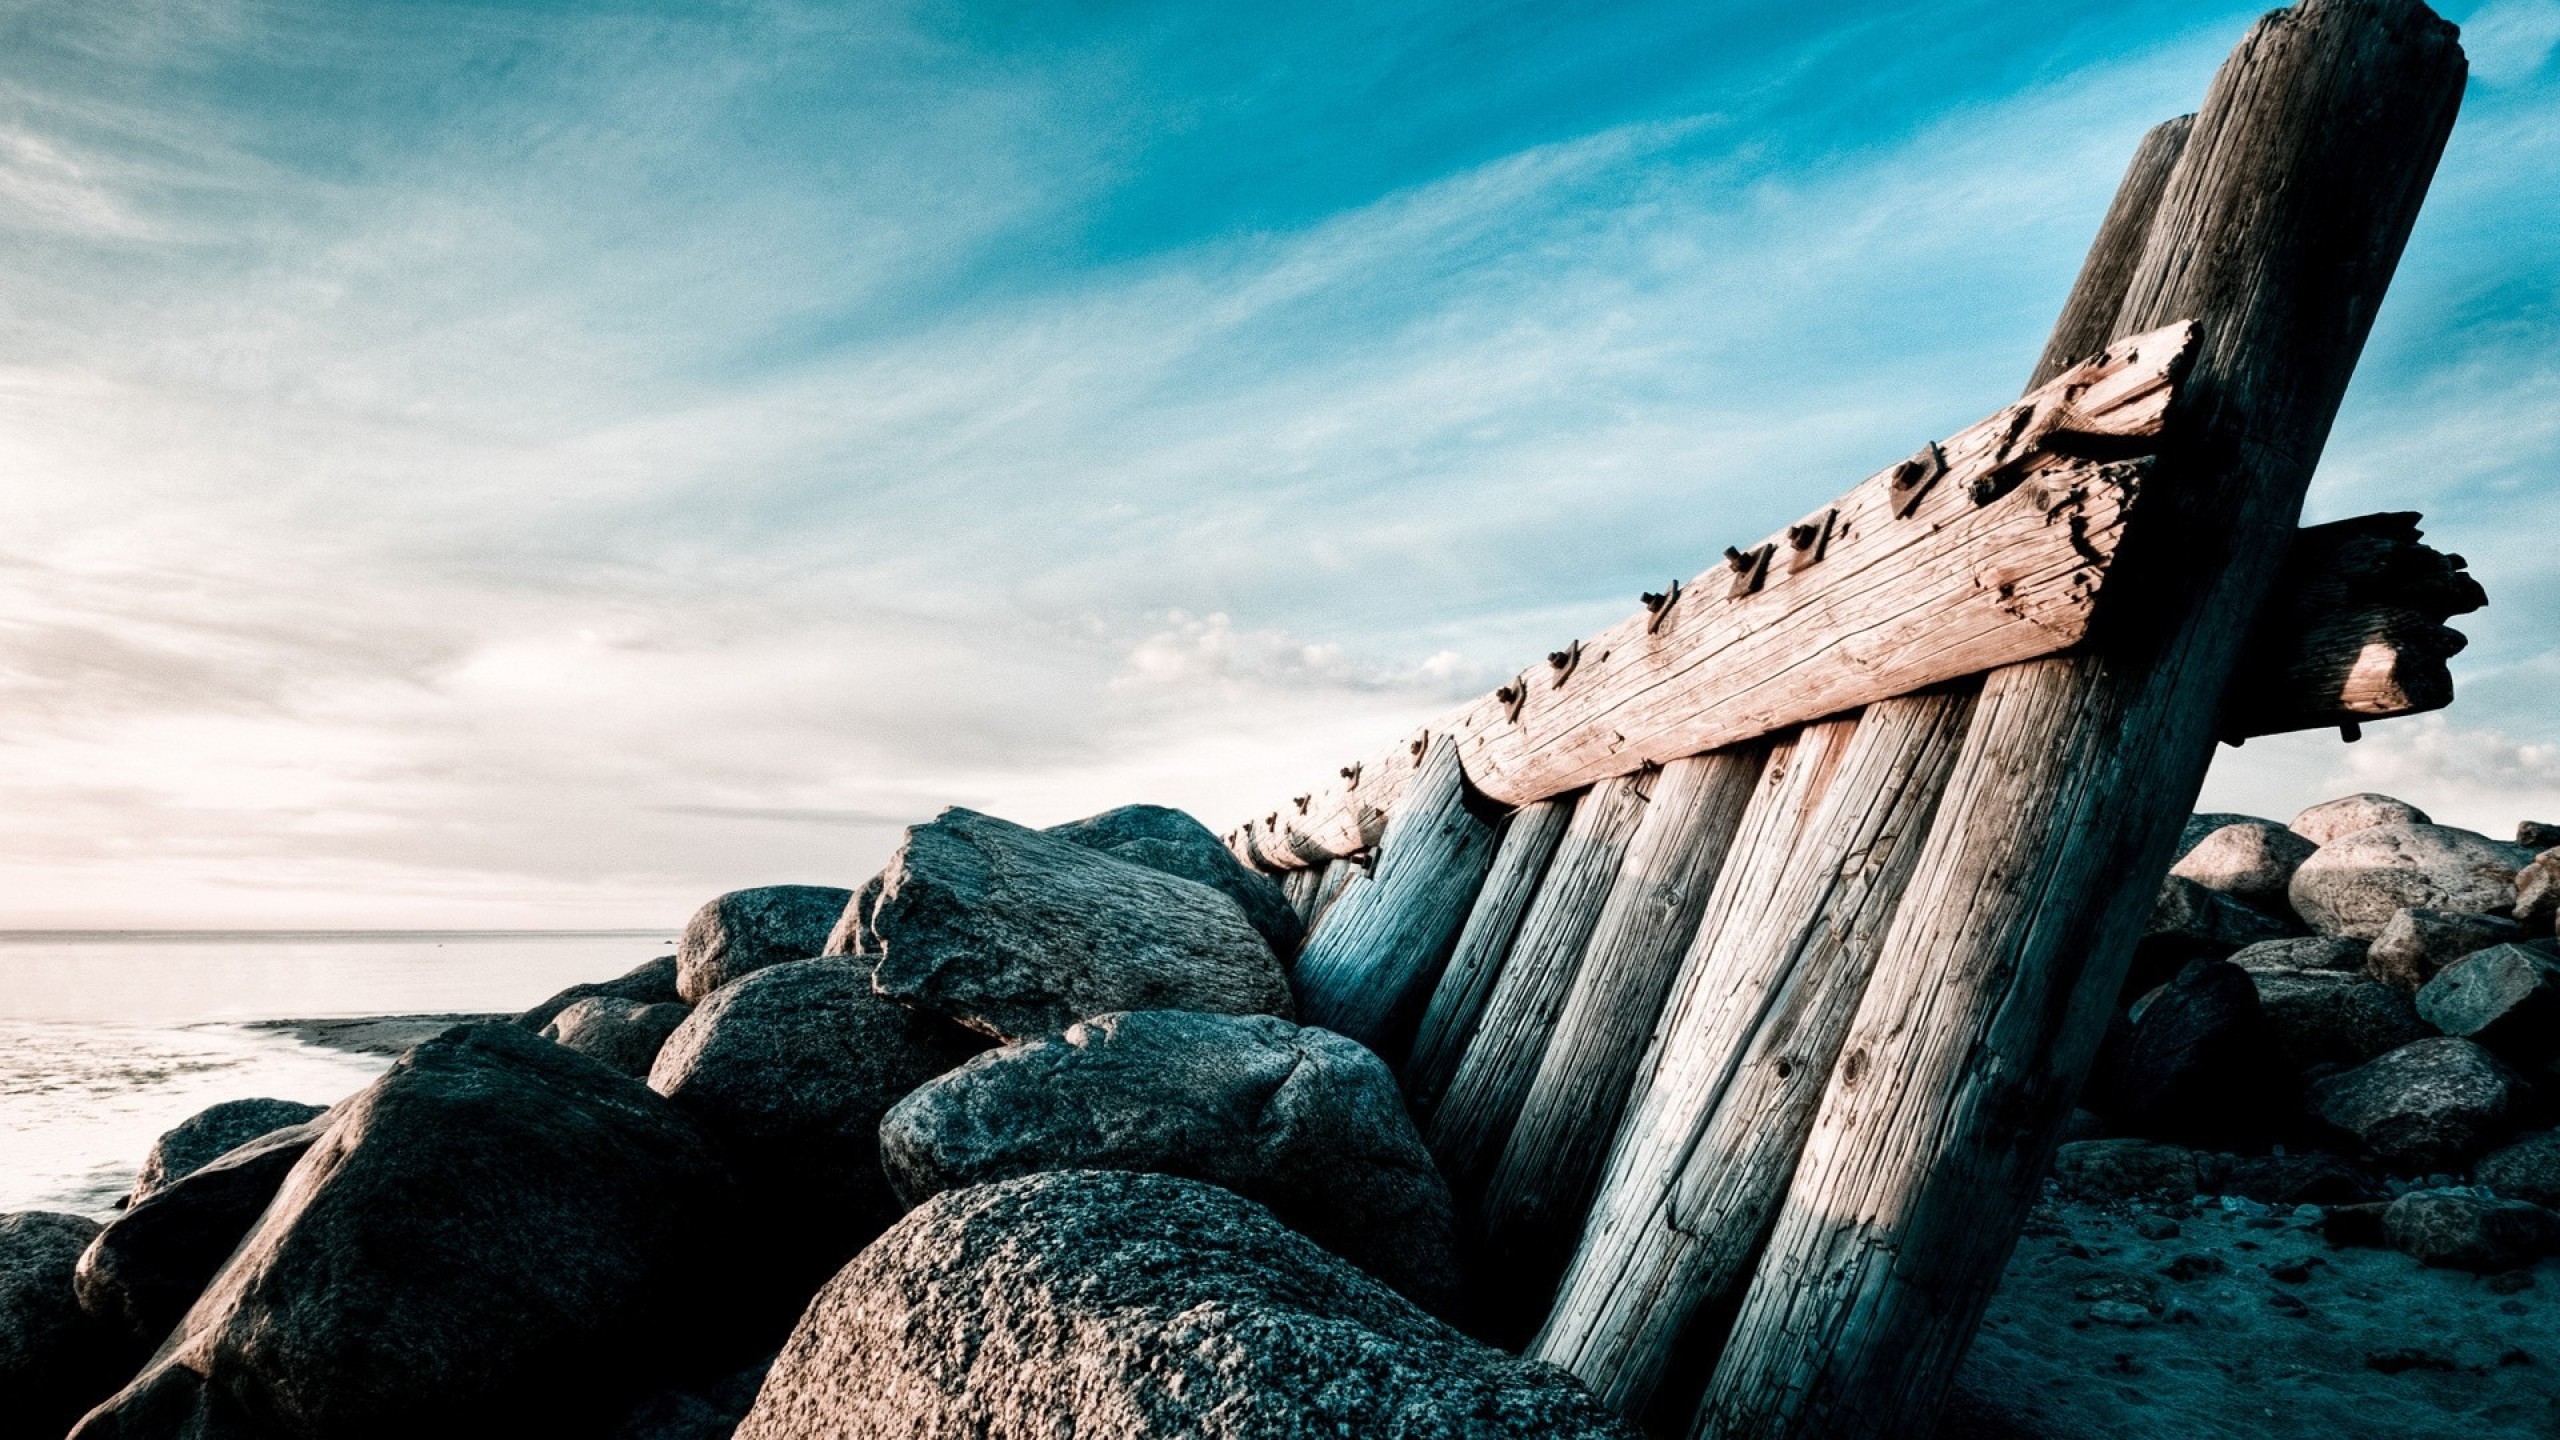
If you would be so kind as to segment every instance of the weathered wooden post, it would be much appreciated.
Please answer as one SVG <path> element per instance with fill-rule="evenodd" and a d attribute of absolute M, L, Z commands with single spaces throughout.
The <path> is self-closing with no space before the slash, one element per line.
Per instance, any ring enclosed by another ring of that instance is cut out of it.
<path fill-rule="evenodd" d="M 1295 964 L 1301 1022 L 1345 1034 L 1393 1061 L 1397 1038 L 1390 1030 L 1399 1015 L 1410 1021 L 1463 924 L 1495 849 L 1495 828 L 1472 812 L 1454 742 L 1444 737 L 1430 744 L 1398 810 L 1387 825 L 1374 873 L 1350 884 L 1308 937 Z"/>
<path fill-rule="evenodd" d="M 1845 1437 L 1925 1434 L 2010 1250 L 2103 1029 L 2150 897 L 2209 761 L 2219 708 L 2253 618 L 2278 571 L 2311 473 L 2458 108 L 2465 68 L 2453 28 L 2414 0 L 2312 0 L 2262 19 L 2218 75 L 2171 175 L 2113 328 L 2123 334 L 2190 317 L 2203 329 L 2161 470 L 2128 534 L 2128 565 L 2149 581 L 2138 595 L 2110 598 L 2109 630 L 2088 650 L 1993 671 L 1775 1225 L 1697 1419 L 1696 1434 L 1724 1437 Z"/>
<path fill-rule="evenodd" d="M 1414 1117 L 1427 1123 L 1476 1030 L 1532 898 L 1537 894 L 1573 811 L 1573 796 L 1536 801 L 1514 812 L 1505 823 L 1491 866 L 1426 1009 L 1400 1078 Z"/>

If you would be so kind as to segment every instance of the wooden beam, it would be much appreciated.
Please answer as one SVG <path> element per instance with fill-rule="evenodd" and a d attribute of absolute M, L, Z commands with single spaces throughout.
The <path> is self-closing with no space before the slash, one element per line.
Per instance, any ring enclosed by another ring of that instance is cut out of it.
<path fill-rule="evenodd" d="M 1689 948 L 1738 836 L 1756 836 L 1778 813 L 1796 813 L 1827 785 L 1853 720 L 1833 720 L 1804 727 L 1760 764 L 1756 755 L 1719 752 L 1667 766 L 1529 1083 L 1520 1114 L 1472 1217 L 1472 1314 L 1485 1338 L 1515 1349 L 1537 1331 L 1578 1238 L 1593 1189 L 1680 958 Z"/>
<path fill-rule="evenodd" d="M 1472 1218 L 1471 1313 L 1481 1336 L 1515 1348 L 1535 1332 L 1576 1243 L 1594 1183 L 1678 961 L 1695 933 L 1746 807 L 1773 792 L 1822 785 L 1832 754 L 1822 737 L 1847 722 L 1807 727 L 1788 758 L 1763 762 L 1756 752 L 1715 751 L 1664 766 L 1525 1094 L 1521 1112 Z"/>
<path fill-rule="evenodd" d="M 2025 389 L 2031 393 L 2086 357 L 2098 353 L 2119 333 L 2115 324 L 2127 285 L 2139 263 L 2162 193 L 2191 132 L 2195 117 L 2187 114 L 2156 125 L 2143 135 Z"/>
<path fill-rule="evenodd" d="M 1629 842 L 1643 816 L 1657 772 L 1647 771 L 1603 781 L 1580 798 L 1487 1000 L 1478 1026 L 1423 1134 L 1462 1208 L 1472 1203 L 1501 1152 Z"/>
<path fill-rule="evenodd" d="M 1820 1098 L 1951 769 L 1973 702 L 1969 688 L 1880 701 L 1840 737 L 1836 774 L 1828 785 L 1783 797 L 1747 818 L 1703 923 L 1686 955 L 1578 1250 L 1530 1355 L 1567 1368 L 1628 1415 L 1644 1414 L 1675 1355 L 1711 1364 L 1720 1335 L 1683 1347 L 1690 1326 L 1730 1314 L 1783 1198 Z M 1695 1405 L 1701 1370 L 1678 1414 Z"/>
<path fill-rule="evenodd" d="M 1341 1033 L 1393 1061 L 1397 1037 L 1390 1033 L 1399 1015 L 1408 1021 L 1449 953 L 1493 856 L 1494 829 L 1471 812 L 1454 742 L 1445 736 L 1432 746 L 1403 806 L 1385 832 L 1373 873 L 1348 887 L 1300 949 L 1294 971 L 1300 1022 Z"/>
<path fill-rule="evenodd" d="M 1491 866 L 1430 999 L 1399 1078 L 1416 1121 L 1427 1123 L 1466 1051 L 1531 902 L 1543 880 L 1572 813 L 1574 797 L 1562 796 L 1532 803 L 1506 817 Z"/>
<path fill-rule="evenodd" d="M 2454 690 L 2447 661 L 2467 645 L 2465 637 L 2441 622 L 2485 606 L 2486 594 L 2460 558 L 2422 545 L 2418 514 L 2390 511 L 2309 527 L 2297 532 L 2283 572 L 2249 640 L 2248 650 L 2224 703 L 2222 736 L 2233 743 L 2261 735 L 2342 726 L 2445 708 Z"/>
<path fill-rule="evenodd" d="M 2179 407 L 2182 427 L 2127 546 L 2153 545 L 2162 565 L 2129 623 L 2087 652 L 2011 665 L 1986 677 L 1979 707 L 1692 1433 L 1745 1440 L 1926 1435 L 2015 1240 L 2098 1044 L 2159 878 L 2211 757 L 2217 710 L 2291 537 L 2306 486 L 2458 108 L 2465 68 L 2454 29 L 2414 0 L 2310 0 L 2262 19 L 2218 75 L 2167 187 L 2117 323 L 2128 331 L 2199 316 L 2204 336 Z"/>
<path fill-rule="evenodd" d="M 1517 806 L 1954 678 L 2074 646 L 2085 634 L 2143 472 L 2194 332 L 2175 323 L 2118 342 L 2008 408 L 1877 474 L 1801 522 L 1658 597 L 1659 605 L 1555 653 L 1496 691 L 1241 827 L 1227 838 L 1239 855 L 1268 869 L 1291 868 L 1372 845 L 1431 739 L 1456 737 L 1469 781 L 1498 804 Z"/>

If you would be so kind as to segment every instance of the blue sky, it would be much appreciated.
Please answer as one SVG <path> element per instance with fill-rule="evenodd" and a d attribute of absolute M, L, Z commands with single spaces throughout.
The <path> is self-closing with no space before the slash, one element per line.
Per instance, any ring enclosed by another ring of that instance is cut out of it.
<path fill-rule="evenodd" d="M 2137 136 L 2194 103 L 2257 5 L 1649 6 L 0 4 L 0 925 L 668 924 L 716 889 L 774 880 L 858 883 L 910 821 L 959 802 L 1042 823 L 1137 798 L 1185 805 L 1219 826 L 1466 694 L 2016 393 Z M 2449 715 L 2225 751 L 2207 800 L 2277 815 L 2342 789 L 2381 788 L 2484 828 L 2560 814 L 2560 0 L 2458 7 L 2474 75 L 2462 119 L 2313 491 L 2311 519 L 2412 507 L 2489 585 Z"/>

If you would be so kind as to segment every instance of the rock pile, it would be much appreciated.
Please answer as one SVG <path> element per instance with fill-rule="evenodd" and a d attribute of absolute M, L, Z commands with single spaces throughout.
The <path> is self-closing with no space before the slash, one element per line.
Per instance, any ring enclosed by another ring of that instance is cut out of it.
<path fill-rule="evenodd" d="M 2560 880 L 2560 829 L 2527 823 L 2514 844 L 2442 824 L 2391 796 L 2355 795 L 2308 808 L 2286 825 L 2236 814 L 2195 817 L 2160 899 L 2084 1101 L 2094 1114 L 2058 1157 L 2055 1181 L 2065 1195 L 2099 1201 L 2223 1194 L 2266 1205 L 2343 1205 L 2332 1237 L 2401 1248 L 2431 1264 L 2510 1269 L 2560 1249 L 2560 1135 L 2546 1128 L 2560 1117 L 2560 955 L 2544 890 Z"/>
<path fill-rule="evenodd" d="M 1302 928 L 1286 897 L 1180 812 L 1130 806 L 1044 833 L 960 809 L 913 829 L 883 875 L 857 889 L 780 885 L 719 895 L 692 918 L 678 953 L 554 997 L 510 1022 L 459 1025 L 408 1051 L 372 1086 L 328 1111 L 265 1100 L 216 1105 L 163 1137 L 112 1224 L 37 1213 L 0 1218 L 0 1434 L 88 1440 L 533 1434 L 667 1440 L 763 1435 L 1370 1433 L 1631 1436 L 1569 1376 L 1477 1344 L 1434 1316 L 1457 1295 L 1451 1199 L 1381 1060 L 1338 1034 L 1297 1026 L 1286 964 Z"/>

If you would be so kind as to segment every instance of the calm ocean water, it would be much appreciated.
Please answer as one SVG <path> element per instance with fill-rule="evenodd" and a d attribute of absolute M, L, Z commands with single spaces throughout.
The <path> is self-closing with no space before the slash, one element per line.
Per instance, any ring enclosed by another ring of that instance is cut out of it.
<path fill-rule="evenodd" d="M 205 1106 L 224 1099 L 261 1095 L 329 1104 L 362 1087 L 388 1065 L 388 1058 L 338 1052 L 244 1025 L 252 1020 L 523 1010 L 571 983 L 609 977 L 673 948 L 672 932 L 0 933 L 0 1211 L 40 1208 L 104 1215 L 123 1192 L 155 1136 Z"/>

